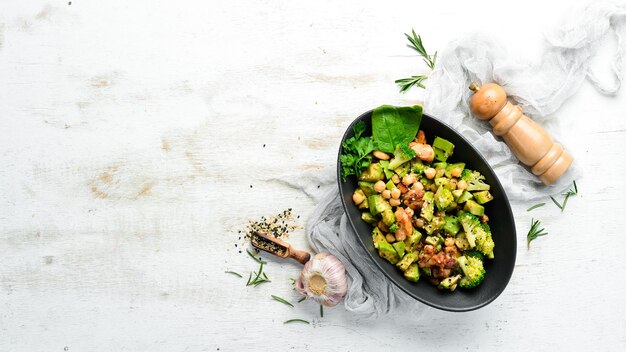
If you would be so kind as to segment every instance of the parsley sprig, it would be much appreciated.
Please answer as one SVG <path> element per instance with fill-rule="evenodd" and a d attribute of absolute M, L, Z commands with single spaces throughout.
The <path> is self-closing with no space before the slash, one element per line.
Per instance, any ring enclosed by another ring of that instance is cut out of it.
<path fill-rule="evenodd" d="M 360 175 L 362 171 L 370 165 L 372 156 L 368 155 L 374 150 L 374 143 L 372 137 L 362 137 L 362 135 L 365 131 L 366 127 L 364 121 L 358 121 L 352 128 L 355 136 L 349 138 L 342 143 L 343 150 L 340 157 L 341 163 L 341 177 L 344 182 L 349 175 Z"/>
<path fill-rule="evenodd" d="M 538 220 L 531 219 L 531 227 L 527 235 L 527 242 L 528 250 L 530 247 L 530 242 L 541 236 L 544 236 L 548 234 L 545 230 L 544 228 L 539 228 L 540 224 L 542 223 Z"/>

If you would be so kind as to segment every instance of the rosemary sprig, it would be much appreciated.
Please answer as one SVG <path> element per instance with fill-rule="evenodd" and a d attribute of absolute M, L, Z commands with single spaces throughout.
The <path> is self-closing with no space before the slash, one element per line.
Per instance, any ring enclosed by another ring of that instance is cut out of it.
<path fill-rule="evenodd" d="M 419 53 L 423 58 L 424 61 L 431 70 L 434 69 L 435 64 L 437 56 L 437 52 L 433 55 L 429 55 L 423 45 L 421 37 L 415 33 L 414 29 L 412 29 L 412 36 L 405 33 L 405 35 L 411 44 L 407 44 L 408 47 L 413 49 Z"/>
<path fill-rule="evenodd" d="M 528 250 L 530 247 L 530 243 L 538 237 L 547 235 L 549 233 L 545 232 L 544 228 L 539 229 L 540 224 L 541 224 L 539 220 L 536 220 L 532 219 L 531 222 L 531 227 L 527 235 L 527 240 Z"/>
<path fill-rule="evenodd" d="M 425 87 L 422 82 L 426 80 L 429 77 L 425 76 L 420 75 L 416 76 L 412 76 L 408 78 L 399 79 L 394 82 L 400 87 L 400 92 L 403 93 L 414 86 L 416 86 L 420 88 L 425 88 Z"/>
<path fill-rule="evenodd" d="M 242 278 L 242 275 L 236 272 L 232 271 L 225 271 L 225 273 L 226 273 L 238 276 L 238 277 Z"/>
<path fill-rule="evenodd" d="M 310 324 L 310 322 L 302 319 L 292 319 L 285 321 L 284 324 L 292 323 L 293 322 L 300 322 L 308 324 Z"/>
<path fill-rule="evenodd" d="M 248 250 L 247 251 L 248 255 L 258 263 L 261 264 L 267 264 L 267 262 L 263 261 L 262 258 L 258 257 L 257 257 L 252 253 Z"/>
<path fill-rule="evenodd" d="M 532 206 L 527 209 L 527 212 L 529 212 L 537 208 L 541 207 L 545 205 L 545 203 L 540 203 L 536 204 Z"/>
<path fill-rule="evenodd" d="M 267 276 L 263 271 L 263 267 L 264 263 L 263 261 L 260 265 L 259 271 L 257 272 L 251 272 L 248 280 L 246 286 L 252 286 L 256 287 L 261 284 L 267 282 L 271 282 Z M 254 279 L 253 277 L 254 274 Z"/>
<path fill-rule="evenodd" d="M 324 314 L 323 305 L 320 305 L 320 315 L 323 319 Z"/>
<path fill-rule="evenodd" d="M 288 301 L 280 297 L 273 295 L 271 295 L 272 298 L 277 301 L 284 304 L 289 306 L 294 307 L 294 305 Z"/>

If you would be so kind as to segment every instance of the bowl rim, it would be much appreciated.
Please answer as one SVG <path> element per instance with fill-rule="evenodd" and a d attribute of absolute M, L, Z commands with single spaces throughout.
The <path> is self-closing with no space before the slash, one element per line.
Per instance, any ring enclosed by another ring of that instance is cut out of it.
<path fill-rule="evenodd" d="M 368 254 L 372 261 L 387 278 L 398 288 L 411 297 L 424 304 L 441 310 L 453 312 L 464 312 L 476 310 L 485 306 L 491 303 L 502 294 L 508 285 L 513 274 L 517 253 L 517 236 L 513 213 L 505 188 L 503 187 L 494 170 L 481 153 L 459 132 L 454 128 L 437 118 L 429 114 L 423 112 L 422 116 L 432 119 L 448 128 L 458 135 L 463 141 L 473 149 L 482 161 L 493 174 L 498 187 L 503 191 L 502 193 L 506 207 L 513 218 L 512 235 L 515 246 L 513 246 L 513 264 L 510 270 L 507 274 L 501 289 L 484 301 L 474 305 L 460 308 L 447 306 L 428 301 L 415 294 L 399 283 L 384 270 L 380 263 L 373 259 L 373 255 L 368 249 L 362 238 L 358 234 L 355 224 L 350 216 L 346 217 L 359 242 Z M 337 183 L 343 209 L 346 216 L 348 211 L 346 201 L 341 191 L 343 189 L 341 177 L 341 162 L 340 158 L 342 149 L 342 145 L 355 124 L 374 112 L 374 108 L 363 113 L 353 120 L 347 128 L 343 135 L 338 149 L 337 166 Z"/>

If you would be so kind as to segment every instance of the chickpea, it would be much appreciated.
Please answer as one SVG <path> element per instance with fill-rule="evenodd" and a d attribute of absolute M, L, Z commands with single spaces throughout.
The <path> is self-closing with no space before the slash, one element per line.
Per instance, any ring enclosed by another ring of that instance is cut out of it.
<path fill-rule="evenodd" d="M 449 237 L 445 239 L 444 244 L 447 247 L 455 246 L 455 240 L 451 237 Z"/>
<path fill-rule="evenodd" d="M 391 191 L 387 189 L 385 189 L 382 193 L 383 198 L 388 199 L 392 198 L 391 197 Z"/>
<path fill-rule="evenodd" d="M 420 218 L 414 221 L 414 225 L 418 228 L 423 228 L 424 224 L 424 220 Z"/>
<path fill-rule="evenodd" d="M 359 205 L 363 202 L 365 198 L 363 194 L 359 192 L 355 192 L 352 198 L 355 205 Z"/>
<path fill-rule="evenodd" d="M 422 191 L 424 188 L 423 184 L 420 182 L 418 181 L 413 184 L 413 189 L 417 190 L 418 191 Z"/>
<path fill-rule="evenodd" d="M 399 206 L 401 203 L 399 199 L 393 199 L 393 198 L 389 200 L 389 204 L 392 206 Z"/>
<path fill-rule="evenodd" d="M 466 181 L 462 180 L 461 180 L 457 182 L 457 189 L 461 190 L 465 190 L 468 186 Z"/>
<path fill-rule="evenodd" d="M 453 178 L 449 180 L 449 184 L 452 188 L 452 190 L 456 189 L 458 184 L 458 183 L 456 178 Z"/>
<path fill-rule="evenodd" d="M 391 197 L 396 200 L 400 198 L 401 194 L 401 193 L 400 189 L 396 188 L 393 188 L 391 191 Z"/>
<path fill-rule="evenodd" d="M 374 190 L 379 193 L 383 192 L 386 188 L 384 181 L 377 181 L 374 185 Z"/>
<path fill-rule="evenodd" d="M 395 236 L 393 234 L 389 233 L 388 234 L 387 233 L 385 237 L 387 241 L 388 242 L 395 242 L 396 240 Z"/>
<path fill-rule="evenodd" d="M 400 183 L 400 179 L 398 175 L 396 174 L 394 174 L 391 179 L 394 184 L 396 184 Z"/>
<path fill-rule="evenodd" d="M 417 181 L 416 176 L 413 174 L 409 174 L 411 175 L 405 175 L 402 179 L 402 183 L 406 186 L 408 187 L 409 186 Z"/>
<path fill-rule="evenodd" d="M 373 152 L 373 156 L 381 160 L 389 160 L 390 158 L 390 156 L 382 151 L 377 150 Z"/>
<path fill-rule="evenodd" d="M 459 167 L 455 167 L 451 172 L 451 176 L 456 177 L 460 177 L 462 172 L 462 169 Z"/>
<path fill-rule="evenodd" d="M 424 170 L 424 173 L 427 179 L 432 179 L 434 178 L 436 174 L 436 170 L 433 168 L 431 167 Z"/>
<path fill-rule="evenodd" d="M 407 208 L 406 206 L 405 211 L 409 217 L 413 217 L 414 213 L 414 210 L 408 207 Z"/>

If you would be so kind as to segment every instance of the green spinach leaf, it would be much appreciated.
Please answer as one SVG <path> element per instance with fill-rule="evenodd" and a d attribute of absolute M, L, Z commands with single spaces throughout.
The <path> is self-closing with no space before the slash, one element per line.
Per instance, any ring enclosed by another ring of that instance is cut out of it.
<path fill-rule="evenodd" d="M 373 110 L 372 118 L 372 129 L 375 148 L 387 153 L 393 153 L 397 145 L 407 145 L 416 137 L 422 117 L 422 107 L 418 105 L 407 107 L 396 107 L 388 105 L 383 105 Z"/>

